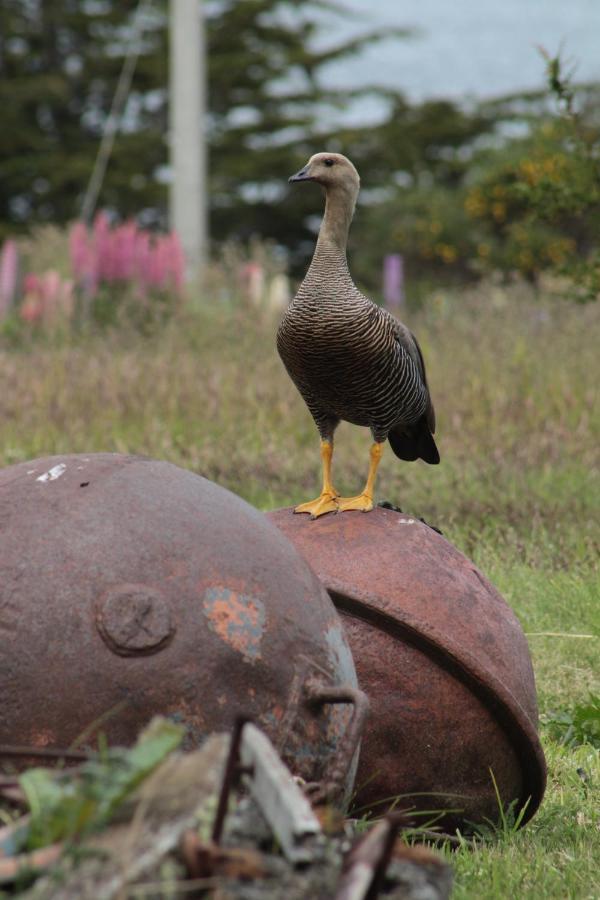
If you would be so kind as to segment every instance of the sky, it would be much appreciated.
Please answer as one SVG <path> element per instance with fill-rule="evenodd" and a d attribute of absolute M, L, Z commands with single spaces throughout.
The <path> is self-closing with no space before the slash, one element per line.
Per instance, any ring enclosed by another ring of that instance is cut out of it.
<path fill-rule="evenodd" d="M 408 40 L 388 40 L 364 50 L 359 57 L 331 65 L 324 75 L 329 86 L 353 86 L 373 82 L 390 85 L 405 92 L 411 101 L 433 97 L 488 97 L 544 87 L 544 64 L 536 46 L 541 45 L 553 55 L 562 47 L 564 58 L 576 67 L 576 81 L 600 80 L 600 0 L 370 0 L 344 0 L 346 5 L 356 11 L 356 19 L 323 16 L 321 41 L 324 46 L 373 27 L 397 26 L 414 28 L 417 33 Z M 368 112 L 367 107 L 358 105 L 359 114 Z"/>

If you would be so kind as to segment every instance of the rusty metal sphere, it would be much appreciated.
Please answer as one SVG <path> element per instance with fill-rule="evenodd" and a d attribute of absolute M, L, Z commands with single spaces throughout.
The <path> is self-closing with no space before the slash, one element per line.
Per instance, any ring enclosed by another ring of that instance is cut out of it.
<path fill-rule="evenodd" d="M 331 684 L 357 685 L 354 666 L 340 620 L 324 588 L 294 547 L 265 517 L 234 494 L 197 475 L 168 463 L 119 454 L 59 455 L 18 464 L 0 471 L 0 617 L 1 663 L 0 743 L 65 748 L 90 728 L 87 745 L 100 729 L 110 743 L 128 745 L 153 714 L 161 713 L 185 724 L 189 746 L 196 746 L 209 731 L 229 727 L 238 713 L 249 716 L 265 729 L 293 770 L 312 781 L 326 777 L 348 732 L 352 711 L 331 697 Z M 319 700 L 319 685 L 330 698 Z"/>
<path fill-rule="evenodd" d="M 503 802 L 515 801 L 519 810 L 526 805 L 523 822 L 531 817 L 541 801 L 545 786 L 545 763 L 537 733 L 537 707 L 534 677 L 526 640 L 517 618 L 498 592 L 464 555 L 429 526 L 395 510 L 378 508 L 367 514 L 348 512 L 310 520 L 287 509 L 272 511 L 268 517 L 294 542 L 326 586 L 344 621 L 361 687 L 368 695 L 372 709 L 359 760 L 355 808 L 383 812 L 392 798 L 404 795 L 398 806 L 447 811 L 442 822 L 448 827 L 498 818 L 498 805 L 491 770 Z"/>

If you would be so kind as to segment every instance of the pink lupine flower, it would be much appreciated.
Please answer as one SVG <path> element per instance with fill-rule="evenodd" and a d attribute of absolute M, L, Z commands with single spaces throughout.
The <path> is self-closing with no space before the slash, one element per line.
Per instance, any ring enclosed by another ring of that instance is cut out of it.
<path fill-rule="evenodd" d="M 41 296 L 41 283 L 40 278 L 36 275 L 32 273 L 25 275 L 23 283 L 24 297 L 19 309 L 19 316 L 25 321 L 32 324 L 41 320 L 43 313 L 43 304 Z"/>
<path fill-rule="evenodd" d="M 184 286 L 185 260 L 179 237 L 174 231 L 157 237 L 140 228 L 131 220 L 112 228 L 108 216 L 100 212 L 95 219 L 91 231 L 82 223 L 76 223 L 71 227 L 70 242 L 70 253 L 74 276 L 78 284 L 84 287 L 88 297 L 93 297 L 101 283 L 132 285 L 140 297 L 149 290 L 171 290 L 180 294 Z"/>
<path fill-rule="evenodd" d="M 125 281 L 130 280 L 135 277 L 135 252 L 136 244 L 137 226 L 135 222 L 131 220 L 122 225 L 116 230 L 117 244 L 117 250 L 119 258 L 119 266 L 118 277 Z"/>
<path fill-rule="evenodd" d="M 96 215 L 92 230 L 92 242 L 95 255 L 98 277 L 99 281 L 106 280 L 110 281 L 112 274 L 112 250 L 109 218 L 106 213 L 101 212 Z"/>
<path fill-rule="evenodd" d="M 143 294 L 145 290 L 151 283 L 150 272 L 151 254 L 150 237 L 148 233 L 143 231 L 138 231 L 136 236 L 135 249 L 136 274 L 140 291 Z"/>
<path fill-rule="evenodd" d="M 170 247 L 166 237 L 157 237 L 153 255 L 154 259 L 153 278 L 153 282 L 156 287 L 162 289 L 167 287 L 169 282 L 170 268 Z"/>
<path fill-rule="evenodd" d="M 18 251 L 16 241 L 9 239 L 4 242 L 0 259 L 0 320 L 4 318 L 8 313 L 13 305 L 16 296 L 19 264 L 18 263 Z"/>
<path fill-rule="evenodd" d="M 24 298 L 19 310 L 21 319 L 31 324 L 42 323 L 49 325 L 54 323 L 61 318 L 70 318 L 75 310 L 74 283 L 70 280 L 63 280 L 58 272 L 54 270 L 49 270 L 40 276 L 30 273 L 24 277 Z"/>

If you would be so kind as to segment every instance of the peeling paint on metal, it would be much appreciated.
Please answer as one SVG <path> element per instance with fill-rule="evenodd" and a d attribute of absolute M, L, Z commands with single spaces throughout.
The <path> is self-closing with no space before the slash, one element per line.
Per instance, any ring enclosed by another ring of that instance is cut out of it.
<path fill-rule="evenodd" d="M 203 602 L 204 611 L 210 628 L 223 640 L 248 660 L 255 661 L 261 658 L 260 648 L 266 620 L 265 605 L 260 599 L 234 591 L 225 587 L 213 587 L 206 590 Z"/>
<path fill-rule="evenodd" d="M 45 483 L 56 480 L 61 477 L 64 473 L 66 469 L 66 464 L 60 463 L 50 469 L 35 479 L 39 482 Z"/>

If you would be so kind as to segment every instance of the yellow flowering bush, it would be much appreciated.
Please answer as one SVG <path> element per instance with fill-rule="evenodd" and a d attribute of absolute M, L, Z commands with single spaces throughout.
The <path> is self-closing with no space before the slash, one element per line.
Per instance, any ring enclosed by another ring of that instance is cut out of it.
<path fill-rule="evenodd" d="M 559 59 L 547 57 L 549 85 L 559 104 L 559 114 L 556 118 L 538 123 L 524 139 L 515 141 L 487 158 L 466 194 L 464 207 L 473 227 L 481 229 L 482 239 L 477 246 L 477 257 L 481 268 L 513 270 L 535 283 L 542 271 L 550 269 L 571 279 L 577 299 L 593 299 L 600 296 L 600 128 L 597 115 L 597 103 L 582 104 L 580 110 L 575 110 L 576 94 L 563 76 Z"/>

